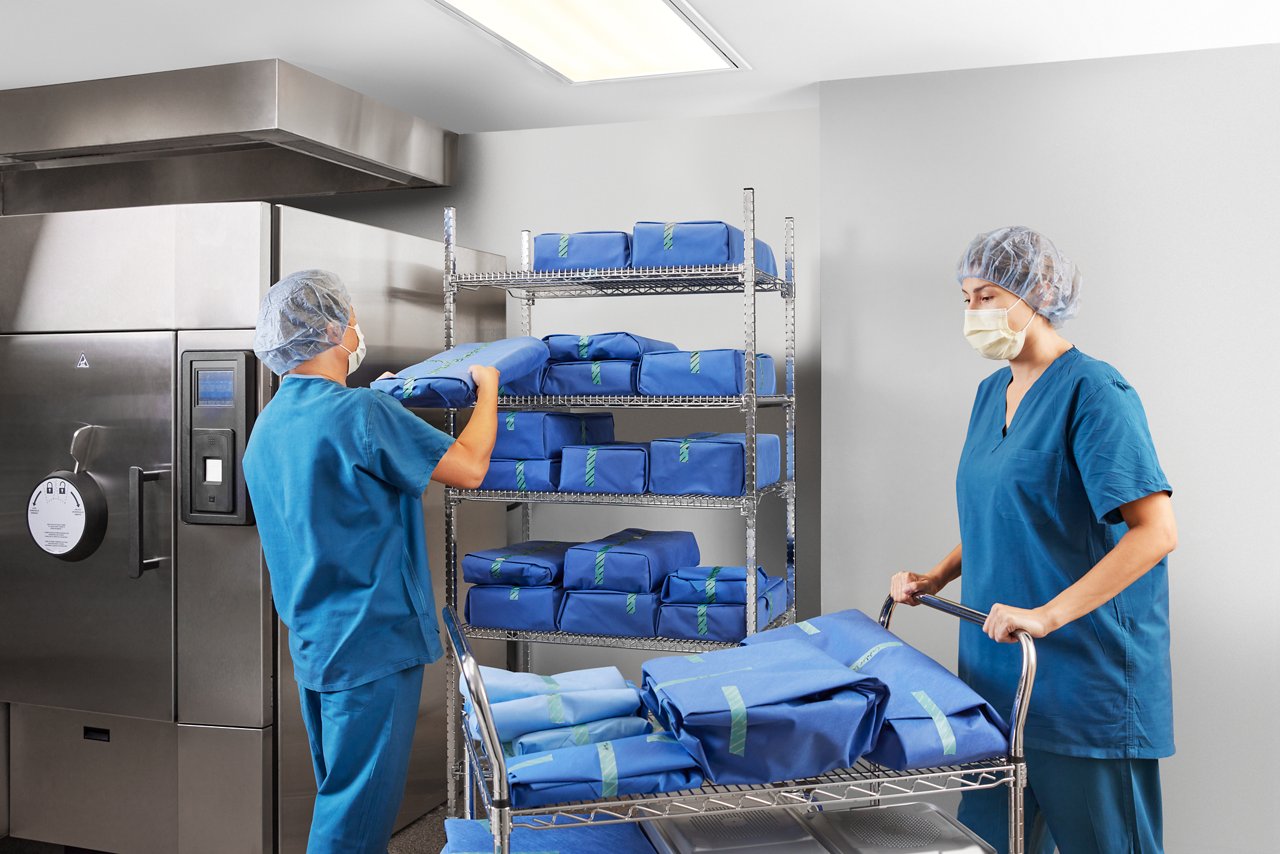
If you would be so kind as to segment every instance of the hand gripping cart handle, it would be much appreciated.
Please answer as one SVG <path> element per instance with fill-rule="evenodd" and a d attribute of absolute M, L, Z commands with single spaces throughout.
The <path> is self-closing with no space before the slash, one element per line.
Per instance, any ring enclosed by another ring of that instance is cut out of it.
<path fill-rule="evenodd" d="M 464 793 L 470 819 L 475 817 L 475 794 L 484 802 L 493 836 L 495 854 L 509 854 L 513 817 L 522 828 L 541 829 L 589 824 L 627 823 L 736 810 L 786 809 L 867 805 L 890 799 L 1009 786 L 1009 852 L 1023 854 L 1023 800 L 1026 778 L 1023 751 L 1023 732 L 1036 669 L 1035 643 L 1024 631 L 1017 634 L 1023 652 L 1023 667 L 1013 706 L 1009 756 L 968 765 L 895 772 L 862 760 L 854 767 L 807 779 L 756 786 L 706 786 L 699 790 L 627 797 L 524 810 L 512 809 L 506 764 L 478 664 L 452 607 L 445 607 L 442 612 L 451 650 L 461 676 L 459 689 L 474 721 L 474 734 L 463 721 L 464 764 L 472 773 L 463 776 L 478 788 Z M 981 625 L 988 615 L 945 599 L 922 594 L 918 603 Z M 880 624 L 887 629 L 896 603 L 886 599 L 880 615 Z"/>

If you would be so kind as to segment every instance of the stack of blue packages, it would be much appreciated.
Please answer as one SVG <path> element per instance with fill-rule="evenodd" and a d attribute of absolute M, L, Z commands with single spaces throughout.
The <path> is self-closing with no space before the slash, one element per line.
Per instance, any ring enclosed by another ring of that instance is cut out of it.
<path fill-rule="evenodd" d="M 643 830 L 636 824 L 604 824 L 595 826 L 567 816 L 558 815 L 551 817 L 552 823 L 565 826 L 546 829 L 514 827 L 510 837 L 510 854 L 599 854 L 604 851 L 613 854 L 655 854 L 655 849 L 648 841 Z M 439 854 L 493 854 L 494 840 L 488 820 L 450 819 L 445 820 L 444 826 L 447 843 Z"/>
<path fill-rule="evenodd" d="M 662 637 L 732 642 L 742 640 L 746 634 L 746 575 L 744 567 L 684 567 L 667 577 L 663 588 L 657 633 Z M 769 578 L 759 566 L 756 575 L 757 605 L 757 630 L 763 629 L 788 607 L 786 578 Z"/>
<path fill-rule="evenodd" d="M 533 269 L 540 272 L 547 271 L 605 269 L 628 268 L 631 263 L 631 236 L 628 232 L 608 231 L 588 231 L 575 233 L 546 233 L 535 236 L 533 250 Z"/>
<path fill-rule="evenodd" d="M 556 361 L 547 365 L 541 378 L 541 393 L 550 396 L 634 396 L 637 392 L 638 362 L 631 360 Z"/>
<path fill-rule="evenodd" d="M 611 332 L 588 335 L 554 334 L 546 336 L 542 339 L 548 346 L 550 362 L 615 360 L 638 361 L 647 353 L 677 349 L 673 343 L 648 338 L 624 332 Z"/>
<path fill-rule="evenodd" d="M 856 672 L 876 677 L 891 689 L 882 732 L 867 758 L 895 770 L 961 764 L 1005 754 L 1008 749 L 1008 727 L 999 714 L 986 701 L 946 668 L 906 643 L 858 610 L 848 610 L 761 633 L 746 639 L 750 645 L 803 641 L 828 653 Z"/>
<path fill-rule="evenodd" d="M 888 691 L 878 679 L 854 671 L 812 645 L 797 639 L 744 646 L 695 655 L 653 659 L 643 664 L 645 704 L 657 714 L 659 723 L 672 732 L 694 757 L 707 779 L 718 784 L 761 784 L 802 778 L 853 765 L 872 745 L 883 721 Z"/>
<path fill-rule="evenodd" d="M 612 442 L 568 446 L 564 447 L 560 480 L 560 491 L 571 492 L 639 494 L 646 492 L 649 486 L 649 444 L 643 443 Z"/>
<path fill-rule="evenodd" d="M 467 621 L 474 626 L 534 631 L 552 631 L 556 629 L 563 595 L 561 583 L 565 553 L 575 544 L 555 541 L 530 541 L 499 548 L 467 553 L 462 560 L 463 579 L 474 585 L 468 592 L 465 611 Z"/>
<path fill-rule="evenodd" d="M 740 229 L 720 221 L 690 221 L 686 222 L 636 222 L 633 229 L 632 264 L 636 268 L 655 267 L 722 265 L 739 265 L 744 263 L 745 235 Z M 755 268 L 771 275 L 776 275 L 777 269 L 772 249 L 762 241 L 755 239 Z"/>
<path fill-rule="evenodd" d="M 490 490 L 555 491 L 560 487 L 562 453 L 566 444 L 582 442 L 608 442 L 613 440 L 613 420 L 610 414 L 581 415 L 544 412 L 500 412 L 497 438 L 489 469 L 480 488 Z"/>
<path fill-rule="evenodd" d="M 649 488 L 654 494 L 736 496 L 745 495 L 745 434 L 721 434 L 704 432 L 682 437 L 656 439 L 650 445 L 650 469 Z M 761 433 L 756 436 L 756 488 L 761 489 L 778 481 L 781 475 L 781 444 L 778 435 Z"/>
<path fill-rule="evenodd" d="M 625 795 L 648 794 L 695 789 L 703 784 L 703 778 L 688 750 L 666 733 L 655 733 L 527 755 L 508 764 L 507 773 L 513 807 L 522 809 L 576 801 L 610 799 Z"/>
<path fill-rule="evenodd" d="M 681 566 L 696 565 L 701 557 L 693 533 L 677 531 L 654 532 L 631 528 L 600 540 L 575 546 L 566 552 L 564 582 L 567 591 L 560 615 L 561 631 L 589 634 L 652 637 L 656 634 L 661 589 L 667 576 Z"/>
<path fill-rule="evenodd" d="M 547 363 L 548 349 L 541 340 L 529 336 L 486 343 L 468 343 L 459 345 L 400 371 L 393 377 L 374 381 L 372 388 L 390 394 L 407 406 L 427 408 L 465 408 L 475 404 L 475 384 L 470 375 L 470 367 L 478 365 L 496 367 L 499 371 L 502 384 L 522 380 L 539 372 Z"/>
<path fill-rule="evenodd" d="M 736 396 L 745 392 L 745 351 L 729 349 L 686 351 L 675 350 L 647 353 L 641 358 L 637 381 L 638 394 L 648 396 Z M 772 395 L 776 393 L 776 376 L 773 358 L 766 354 L 756 354 L 756 395 Z"/>

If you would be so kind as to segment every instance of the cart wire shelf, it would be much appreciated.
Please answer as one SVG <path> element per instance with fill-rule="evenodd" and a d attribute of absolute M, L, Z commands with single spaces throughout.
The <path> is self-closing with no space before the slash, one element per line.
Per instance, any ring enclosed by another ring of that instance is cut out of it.
<path fill-rule="evenodd" d="M 794 481 L 779 481 L 745 496 L 669 495 L 646 493 L 588 493 L 561 491 L 475 490 L 446 488 L 446 500 L 457 502 L 462 500 L 500 502 L 511 504 L 562 504 L 624 506 L 640 506 L 746 510 L 765 497 L 772 496 L 787 497 L 794 489 Z"/>
<path fill-rule="evenodd" d="M 677 652 L 675 653 L 701 653 L 737 646 L 739 642 L 726 642 L 671 638 L 598 635 L 572 633 L 559 631 L 530 631 L 480 627 L 464 623 L 460 629 L 468 639 L 477 639 L 532 643 L 546 643 Z M 777 628 L 794 622 L 794 607 L 779 616 L 765 628 Z"/>
<path fill-rule="evenodd" d="M 672 408 L 695 409 L 746 409 L 750 406 L 748 398 L 740 395 L 728 396 L 514 396 L 500 395 L 498 400 L 501 409 L 537 410 L 567 408 Z M 754 403 L 759 408 L 788 406 L 794 403 L 793 397 L 788 395 L 757 395 Z"/>
<path fill-rule="evenodd" d="M 704 266 L 537 272 L 521 271 L 494 273 L 460 274 L 453 277 L 453 281 L 459 289 L 501 288 L 521 299 L 571 298 L 716 293 L 742 293 L 745 289 L 746 277 L 744 264 Z M 789 287 L 785 279 L 757 269 L 755 275 L 755 292 L 760 293 L 785 293 Z"/>

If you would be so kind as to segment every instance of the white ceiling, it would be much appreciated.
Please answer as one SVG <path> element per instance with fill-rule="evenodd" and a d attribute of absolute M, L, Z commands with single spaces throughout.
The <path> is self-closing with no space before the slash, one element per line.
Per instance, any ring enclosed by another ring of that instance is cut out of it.
<path fill-rule="evenodd" d="M 692 0 L 692 4 L 750 64 L 753 70 L 686 77 L 567 86 L 425 0 L 0 0 L 5 43 L 0 52 L 0 89 L 274 57 L 279 57 L 455 131 L 465 132 L 751 112 L 804 107 L 816 104 L 816 81 L 1191 50 L 1280 42 L 1280 3 L 1275 0 Z"/>

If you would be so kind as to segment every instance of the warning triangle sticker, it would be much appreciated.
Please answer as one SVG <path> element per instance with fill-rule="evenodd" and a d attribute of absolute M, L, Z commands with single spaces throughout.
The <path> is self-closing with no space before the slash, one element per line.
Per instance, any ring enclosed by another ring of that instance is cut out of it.
<path fill-rule="evenodd" d="M 89 368 L 90 366 L 85 353 L 81 353 L 78 361 L 75 368 Z"/>

